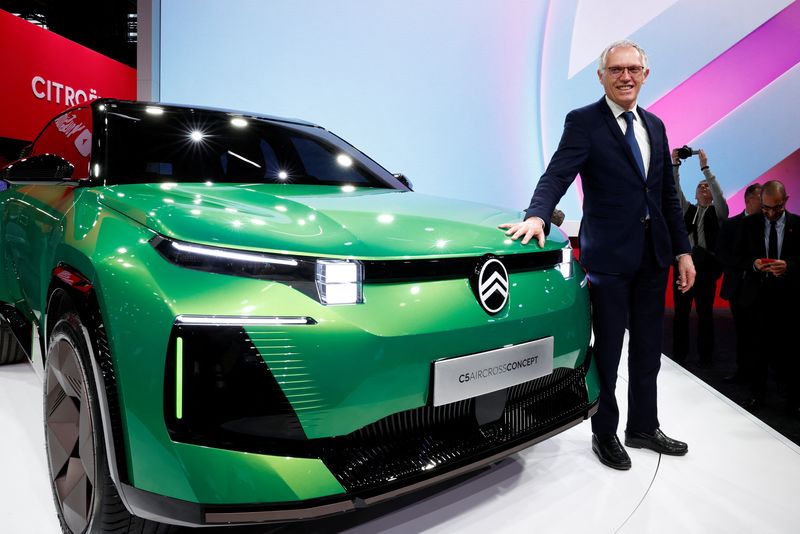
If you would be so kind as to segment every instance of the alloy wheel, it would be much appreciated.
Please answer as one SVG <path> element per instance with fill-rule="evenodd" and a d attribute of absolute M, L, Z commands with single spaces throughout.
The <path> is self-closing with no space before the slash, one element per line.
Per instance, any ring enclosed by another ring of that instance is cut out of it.
<path fill-rule="evenodd" d="M 96 460 L 92 416 L 85 377 L 75 346 L 63 337 L 51 345 L 47 363 L 45 412 L 46 424 L 46 439 L 52 484 L 65 522 L 72 533 L 82 533 L 89 524 L 93 502 Z"/>

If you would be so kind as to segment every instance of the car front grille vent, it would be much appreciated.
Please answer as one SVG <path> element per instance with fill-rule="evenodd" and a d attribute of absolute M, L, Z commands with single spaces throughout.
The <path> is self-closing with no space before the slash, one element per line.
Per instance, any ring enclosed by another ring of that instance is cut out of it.
<path fill-rule="evenodd" d="M 365 283 L 387 283 L 401 281 L 434 280 L 468 278 L 480 263 L 481 257 L 459 257 L 454 258 L 403 260 L 363 260 L 365 272 L 364 277 Z M 563 254 L 561 249 L 523 254 L 501 255 L 493 256 L 502 261 L 509 273 L 539 270 L 553 267 L 562 262 Z"/>
<path fill-rule="evenodd" d="M 472 401 L 464 401 L 438 407 L 423 407 L 390 416 L 346 436 L 329 439 L 322 448 L 321 457 L 332 472 L 347 490 L 363 496 L 379 490 L 383 492 L 393 485 L 407 485 L 416 479 L 429 476 L 431 471 L 453 469 L 476 461 L 552 431 L 568 420 L 588 410 L 588 397 L 586 392 L 584 370 L 559 368 L 551 375 L 511 388 L 506 406 L 499 420 L 479 427 L 472 414 Z"/>

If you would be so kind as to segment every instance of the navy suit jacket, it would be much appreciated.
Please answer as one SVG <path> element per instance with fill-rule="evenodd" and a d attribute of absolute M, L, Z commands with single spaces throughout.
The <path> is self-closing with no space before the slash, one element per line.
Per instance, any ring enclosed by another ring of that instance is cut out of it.
<path fill-rule="evenodd" d="M 736 245 L 741 229 L 742 222 L 745 217 L 745 211 L 730 218 L 722 224 L 718 237 L 715 254 L 717 258 L 723 265 L 723 280 L 720 289 L 720 296 L 727 301 L 738 297 L 741 287 L 745 271 L 740 268 L 738 259 L 736 255 Z"/>
<path fill-rule="evenodd" d="M 667 267 L 677 254 L 692 252 L 672 174 L 672 164 L 664 124 L 659 118 L 638 106 L 637 111 L 649 136 L 651 151 L 647 180 L 642 176 L 631 150 L 604 96 L 597 102 L 572 111 L 567 115 L 561 141 L 546 170 L 540 178 L 525 217 L 538 216 L 545 222 L 545 233 L 549 233 L 551 213 L 578 173 L 582 176 L 583 214 L 579 235 L 582 264 L 590 271 L 606 273 L 634 273 L 640 265 L 645 241 L 644 220 L 649 208 L 652 239 L 658 264 Z"/>
<path fill-rule="evenodd" d="M 779 285 L 780 298 L 791 305 L 796 307 L 794 300 L 800 297 L 800 217 L 787 211 L 780 258 L 787 262 L 787 269 L 785 274 L 777 280 L 753 269 L 753 264 L 756 259 L 767 257 L 765 238 L 765 220 L 763 215 L 755 215 L 744 219 L 741 223 L 742 227 L 735 246 L 739 268 L 745 273 L 742 290 L 741 298 L 743 306 L 748 306 L 757 302 L 759 295 L 766 289 L 765 284 Z"/>

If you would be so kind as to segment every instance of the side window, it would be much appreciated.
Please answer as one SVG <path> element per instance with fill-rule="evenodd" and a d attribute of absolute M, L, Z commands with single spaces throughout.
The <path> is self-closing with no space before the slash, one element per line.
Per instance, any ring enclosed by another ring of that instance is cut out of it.
<path fill-rule="evenodd" d="M 0 178 L 11 181 L 43 181 L 66 180 L 71 178 L 74 172 L 74 168 L 72 164 L 61 157 L 51 154 L 42 154 L 23 159 L 13 163 L 4 169 Z"/>
<path fill-rule="evenodd" d="M 352 159 L 347 155 L 338 156 L 318 142 L 308 138 L 291 136 L 291 141 L 299 155 L 305 168 L 306 173 L 322 183 L 368 183 L 369 179 L 356 168 Z"/>
<path fill-rule="evenodd" d="M 90 107 L 71 109 L 51 121 L 34 142 L 31 153 L 32 156 L 52 154 L 64 159 L 72 165 L 74 169 L 72 176 L 73 179 L 89 178 L 92 143 L 92 115 Z"/>

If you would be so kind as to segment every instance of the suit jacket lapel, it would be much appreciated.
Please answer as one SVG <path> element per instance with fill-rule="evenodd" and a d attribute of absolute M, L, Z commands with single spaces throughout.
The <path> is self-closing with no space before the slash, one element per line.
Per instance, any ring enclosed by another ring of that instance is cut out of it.
<path fill-rule="evenodd" d="M 786 211 L 786 223 L 784 227 L 784 233 L 782 245 L 781 256 L 782 259 L 789 258 L 794 259 L 795 250 L 798 245 L 797 241 L 800 236 L 798 233 L 800 229 L 798 217 Z"/>
<path fill-rule="evenodd" d="M 654 138 L 652 126 L 646 112 L 641 107 L 637 106 L 637 112 L 648 135 L 650 146 L 650 156 L 648 166 L 647 179 L 658 171 L 654 168 L 656 159 L 656 151 L 655 147 L 659 144 L 654 142 Z"/>

